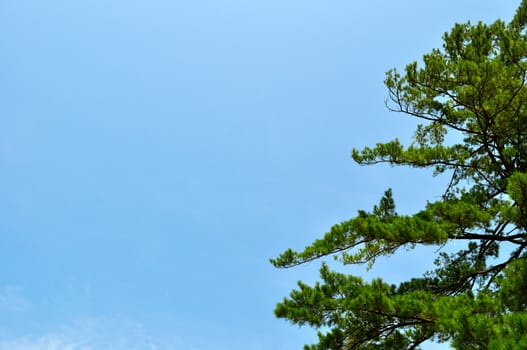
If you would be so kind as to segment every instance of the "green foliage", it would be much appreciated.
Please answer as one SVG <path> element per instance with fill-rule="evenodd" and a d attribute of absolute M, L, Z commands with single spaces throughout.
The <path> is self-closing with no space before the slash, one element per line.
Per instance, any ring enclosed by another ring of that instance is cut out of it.
<path fill-rule="evenodd" d="M 331 255 L 344 264 L 365 264 L 372 267 L 377 257 L 390 255 L 403 247 L 409 249 L 421 244 L 441 246 L 452 241 L 466 242 L 466 248 L 450 254 L 438 253 L 435 270 L 395 286 L 378 279 L 366 283 L 362 278 L 332 271 L 323 263 L 320 280 L 313 287 L 299 281 L 298 288 L 276 306 L 275 315 L 296 324 L 310 326 L 319 330 L 319 343 L 305 348 L 313 350 L 336 349 L 416 349 L 426 340 L 449 342 L 455 349 L 527 349 L 527 89 L 525 85 L 527 74 L 527 0 L 523 0 L 513 20 L 508 24 L 499 20 L 491 24 L 456 24 L 450 32 L 445 34 L 443 47 L 423 56 L 423 66 L 415 62 L 407 65 L 403 75 L 394 69 L 388 72 L 385 82 L 389 92 L 391 110 L 416 118 L 422 122 L 416 129 L 413 143 L 405 147 L 398 139 L 352 152 L 352 158 L 361 165 L 384 163 L 434 169 L 435 174 L 446 173 L 452 177 L 440 200 L 430 202 L 420 211 L 412 215 L 398 215 L 391 190 L 387 191 L 371 212 L 361 210 L 352 218 L 334 226 L 322 237 L 300 251 L 289 249 L 271 261 L 277 268 L 288 268 Z M 447 144 L 447 139 L 462 141 Z M 507 253 L 499 252 L 505 245 Z"/>

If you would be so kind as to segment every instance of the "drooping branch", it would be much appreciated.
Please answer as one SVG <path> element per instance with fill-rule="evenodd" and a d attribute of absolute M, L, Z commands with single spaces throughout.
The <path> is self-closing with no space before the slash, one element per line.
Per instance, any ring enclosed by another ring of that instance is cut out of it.
<path fill-rule="evenodd" d="M 415 62 L 407 66 L 404 75 L 390 70 L 385 81 L 389 94 L 386 103 L 389 110 L 405 114 L 419 120 L 412 145 L 403 146 L 398 139 L 353 151 L 352 158 L 361 165 L 384 163 L 422 168 L 434 167 L 434 174 L 446 173 L 452 176 L 441 199 L 427 203 L 422 210 L 412 215 L 398 215 L 389 191 L 371 212 L 359 211 L 357 216 L 336 225 L 321 238 L 299 251 L 288 250 L 270 262 L 285 269 L 331 255 L 344 264 L 373 264 L 378 257 L 391 255 L 401 248 L 413 249 L 417 245 L 434 245 L 438 247 L 434 262 L 437 268 L 419 277 L 390 286 L 379 279 L 366 284 L 360 277 L 335 273 L 323 264 L 320 281 L 312 287 L 299 282 L 299 289 L 277 306 L 276 314 L 295 323 L 330 330 L 319 334 L 319 344 L 309 348 L 314 350 L 339 349 L 415 349 L 426 340 L 451 341 L 456 348 L 488 348 L 513 334 L 525 334 L 525 329 L 502 321 L 516 311 L 526 312 L 525 284 L 514 273 L 518 271 L 527 278 L 527 163 L 527 96 L 526 79 L 527 57 L 527 0 L 522 0 L 515 17 L 508 26 L 502 20 L 490 24 L 458 24 L 443 37 L 444 46 L 423 57 L 423 68 Z M 467 244 L 452 254 L 445 252 L 457 247 L 446 244 L 455 241 Z M 510 256 L 502 256 L 513 247 Z"/>

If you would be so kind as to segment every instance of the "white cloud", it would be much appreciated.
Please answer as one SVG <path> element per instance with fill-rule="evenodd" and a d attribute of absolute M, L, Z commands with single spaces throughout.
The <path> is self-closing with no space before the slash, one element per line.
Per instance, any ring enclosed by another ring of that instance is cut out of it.
<path fill-rule="evenodd" d="M 59 326 L 55 330 L 42 334 L 34 334 L 11 338 L 5 337 L 0 338 L 0 350 L 123 350 L 127 349 L 134 350 L 140 350 L 185 349 L 177 338 L 169 338 L 157 339 L 147 333 L 141 324 L 124 318 L 114 317 L 86 317 L 74 321 L 67 325 Z"/>
<path fill-rule="evenodd" d="M 0 341 L 0 349 L 5 350 L 38 350 L 92 350 L 93 348 L 88 345 L 83 345 L 67 339 L 62 339 L 60 335 L 55 335 L 51 334 L 40 337 L 23 337 L 16 339 Z"/>
<path fill-rule="evenodd" d="M 267 348 L 263 344 L 266 338 L 266 334 L 250 335 L 207 333 L 207 327 L 202 327 L 202 335 L 195 335 L 185 334 L 183 330 L 177 334 L 177 330 L 172 334 L 160 334 L 140 323 L 125 317 L 83 317 L 57 327 L 51 326 L 48 330 L 20 336 L 14 336 L 0 332 L 0 350 L 207 350 L 211 349 L 220 350 L 239 350 L 243 349 L 260 350 Z"/>

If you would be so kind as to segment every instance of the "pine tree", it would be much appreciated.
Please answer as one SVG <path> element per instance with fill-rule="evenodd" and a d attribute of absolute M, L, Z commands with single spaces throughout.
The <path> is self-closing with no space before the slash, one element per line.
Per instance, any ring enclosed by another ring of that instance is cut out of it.
<path fill-rule="evenodd" d="M 331 255 L 344 264 L 373 264 L 378 257 L 387 256 L 402 248 L 410 249 L 419 245 L 443 245 L 455 241 L 464 248 L 453 253 L 438 252 L 435 269 L 398 285 L 391 285 L 378 278 L 366 283 L 362 278 L 333 271 L 323 262 L 320 272 L 321 281 L 311 286 L 302 282 L 275 309 L 276 316 L 299 325 L 308 325 L 319 330 L 319 342 L 304 349 L 417 349 L 426 340 L 448 342 L 457 349 L 527 349 L 527 89 L 526 85 L 527 71 L 527 0 L 523 0 L 510 24 L 499 20 L 491 24 L 477 23 L 456 24 L 443 38 L 443 47 L 423 56 L 423 64 L 413 63 L 407 65 L 403 75 L 394 69 L 388 72 L 385 82 L 389 93 L 389 109 L 420 120 L 411 145 L 405 147 L 398 139 L 352 152 L 352 158 L 360 165 L 387 163 L 392 165 L 434 169 L 434 174 L 447 174 L 450 180 L 440 200 L 430 202 L 420 211 L 412 215 L 398 215 L 390 189 L 386 191 L 379 204 L 370 211 L 359 211 L 357 216 L 334 226 L 322 237 L 300 251 L 287 250 L 271 261 L 276 267 L 289 268 Z"/>

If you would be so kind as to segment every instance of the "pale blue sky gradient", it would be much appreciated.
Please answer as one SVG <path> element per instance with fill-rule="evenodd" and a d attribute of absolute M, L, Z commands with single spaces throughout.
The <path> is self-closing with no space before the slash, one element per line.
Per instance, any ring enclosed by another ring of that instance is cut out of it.
<path fill-rule="evenodd" d="M 121 0 L 0 0 L 0 269 L 0 349 L 36 349 L 298 349 L 316 339 L 313 331 L 292 326 L 273 317 L 274 305 L 290 292 L 297 280 L 315 281 L 319 263 L 292 270 L 274 270 L 267 260 L 289 247 L 300 248 L 325 232 L 333 224 L 353 216 L 357 209 L 370 209 L 388 187 L 392 187 L 400 212 L 413 212 L 442 193 L 445 178 L 432 179 L 428 172 L 386 167 L 360 168 L 349 159 L 350 150 L 397 137 L 408 141 L 415 122 L 385 110 L 384 72 L 393 67 L 401 68 L 441 44 L 441 35 L 456 22 L 512 18 L 519 1 L 476 0 L 429 2 L 419 0 L 321 1 Z M 397 281 L 419 274 L 431 266 L 431 251 L 421 250 L 384 261 L 366 275 L 364 268 L 347 267 L 345 271 Z"/>

